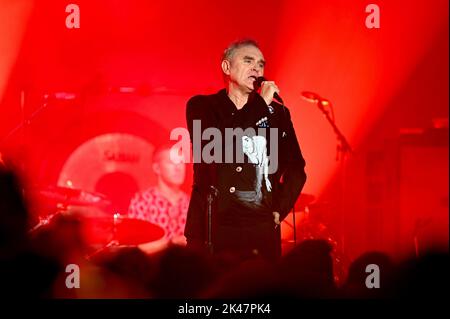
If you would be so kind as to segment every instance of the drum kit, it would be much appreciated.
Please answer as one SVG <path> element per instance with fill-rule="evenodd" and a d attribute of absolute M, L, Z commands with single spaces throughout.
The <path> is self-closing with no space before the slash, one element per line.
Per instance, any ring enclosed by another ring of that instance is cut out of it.
<path fill-rule="evenodd" d="M 298 198 L 294 206 L 292 211 L 283 221 L 282 227 L 292 230 L 292 239 L 283 238 L 283 243 L 287 244 L 290 243 L 294 244 L 304 239 L 315 239 L 322 238 L 321 234 L 326 227 L 322 222 L 314 218 L 314 212 L 311 216 L 311 207 L 315 201 L 315 196 L 310 194 L 302 193 Z M 298 232 L 300 236 L 296 236 Z"/>
<path fill-rule="evenodd" d="M 105 195 L 95 192 L 91 192 L 83 190 L 57 186 L 52 186 L 48 187 L 40 188 L 25 191 L 25 196 L 32 202 L 39 201 L 39 204 L 45 203 L 46 207 L 54 207 L 53 212 L 45 215 L 40 214 L 37 223 L 28 231 L 32 236 L 53 226 L 55 220 L 60 216 L 74 218 L 79 222 L 81 235 L 84 242 L 89 248 L 87 258 L 91 258 L 98 253 L 112 247 L 126 247 L 133 246 L 137 247 L 141 245 L 160 240 L 165 236 L 165 231 L 159 226 L 143 220 L 127 217 L 118 213 L 110 213 L 111 202 Z"/>
<path fill-rule="evenodd" d="M 53 213 L 47 214 L 40 214 L 38 222 L 29 231 L 31 236 L 54 226 L 54 221 L 63 216 L 74 218 L 79 222 L 83 242 L 88 248 L 88 253 L 84 256 L 89 260 L 100 259 L 109 253 L 128 247 L 137 247 L 150 254 L 166 246 L 160 244 L 165 236 L 165 231 L 159 226 L 144 220 L 132 218 L 116 213 L 110 213 L 111 202 L 106 196 L 100 193 L 65 187 L 51 186 L 24 191 L 26 197 L 32 201 L 45 202 L 46 207 L 54 206 Z M 307 194 L 301 194 L 295 205 L 295 211 L 288 215 L 282 223 L 282 244 L 284 252 L 288 251 L 303 240 L 314 239 L 326 240 L 333 249 L 332 254 L 336 282 L 341 282 L 344 277 L 345 262 L 337 242 L 329 229 L 320 219 L 314 217 L 314 208 L 315 196 Z M 287 239 L 285 234 L 290 232 L 286 229 L 294 230 L 294 239 Z"/>
<path fill-rule="evenodd" d="M 127 217 L 123 214 L 111 212 L 111 202 L 104 194 L 74 188 L 57 186 L 50 186 L 26 190 L 24 195 L 33 203 L 37 203 L 40 207 L 44 202 L 46 209 L 53 212 L 48 214 L 39 214 L 37 223 L 29 230 L 32 234 L 48 227 L 57 216 L 71 216 L 79 220 L 82 227 L 83 237 L 87 244 L 95 249 L 113 246 L 136 246 L 160 240 L 164 237 L 165 233 L 161 227 L 148 221 Z M 323 222 L 312 217 L 310 206 L 315 202 L 315 196 L 308 194 L 301 194 L 295 205 L 295 211 L 288 215 L 282 224 L 282 228 L 294 230 L 294 239 L 288 239 L 283 235 L 283 244 L 294 244 L 306 239 L 324 239 L 329 241 L 335 248 L 336 242 L 332 237 L 327 227 Z"/>
<path fill-rule="evenodd" d="M 108 177 L 116 173 L 137 183 L 131 187 L 122 187 L 120 195 L 126 202 L 130 191 L 147 187 L 147 181 L 141 181 L 150 174 L 147 163 L 151 162 L 151 151 L 153 147 L 145 138 L 132 134 L 103 132 L 107 125 L 95 123 L 95 128 L 99 127 L 102 134 L 90 139 L 68 157 L 60 173 L 59 180 L 52 186 L 42 185 L 26 187 L 22 192 L 29 204 L 30 218 L 32 226 L 29 230 L 30 238 L 58 228 L 58 223 L 63 219 L 68 218 L 77 221 L 83 243 L 89 253 L 86 257 L 91 257 L 111 247 L 138 247 L 161 241 L 165 238 L 165 229 L 148 221 L 127 217 L 127 203 L 118 206 L 118 199 L 102 189 L 102 193 L 91 191 L 99 186 L 101 177 Z M 0 149 L 8 149 L 9 145 L 15 145 L 15 140 L 21 138 L 22 145 L 32 144 L 30 137 L 32 129 L 40 128 L 51 116 L 46 111 L 50 105 L 55 107 L 64 102 L 77 102 L 82 95 L 69 92 L 52 92 L 39 97 L 39 106 L 33 112 L 26 114 L 25 92 L 21 91 L 21 103 L 22 121 L 0 140 Z M 17 157 L 12 164 L 7 161 L 0 151 L 0 170 L 8 169 L 18 170 L 26 177 L 27 164 Z M 54 180 L 46 175 L 41 180 Z M 53 158 L 49 157 L 46 161 L 50 162 Z M 71 179 L 76 179 L 72 186 Z M 30 126 L 33 122 L 37 128 Z"/>

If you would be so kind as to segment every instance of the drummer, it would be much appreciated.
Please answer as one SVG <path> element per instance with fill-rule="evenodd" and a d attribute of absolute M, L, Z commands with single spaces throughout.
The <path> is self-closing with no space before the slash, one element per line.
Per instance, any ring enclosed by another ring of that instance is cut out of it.
<path fill-rule="evenodd" d="M 128 217 L 141 219 L 161 226 L 165 232 L 165 240 L 184 245 L 186 241 L 183 233 L 185 228 L 187 211 L 189 203 L 189 196 L 180 188 L 184 181 L 186 168 L 184 163 L 176 163 L 172 161 L 170 155 L 172 144 L 166 144 L 157 148 L 153 154 L 152 163 L 152 169 L 157 178 L 157 184 L 143 191 L 136 193 L 131 200 L 128 211 Z"/>

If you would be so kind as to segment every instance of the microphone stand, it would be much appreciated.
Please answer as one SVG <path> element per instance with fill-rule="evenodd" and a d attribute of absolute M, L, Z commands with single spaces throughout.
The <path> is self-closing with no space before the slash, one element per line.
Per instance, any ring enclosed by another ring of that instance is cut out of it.
<path fill-rule="evenodd" d="M 210 188 L 207 198 L 207 207 L 208 227 L 208 240 L 207 245 L 209 253 L 212 254 L 214 250 L 213 248 L 212 237 L 212 204 L 214 200 L 215 196 L 216 198 L 218 194 L 218 189 L 211 185 Z"/>
<path fill-rule="evenodd" d="M 337 147 L 337 155 L 336 160 L 344 159 L 346 154 L 351 152 L 353 151 L 346 138 L 345 137 L 336 125 L 334 120 L 330 116 L 330 112 L 323 107 L 326 105 L 330 105 L 332 108 L 332 104 L 328 101 L 323 100 L 319 100 L 317 103 L 318 107 L 324 114 L 325 117 L 331 125 L 336 135 L 337 139 L 339 143 Z M 341 153 L 344 157 L 340 157 Z"/>
<path fill-rule="evenodd" d="M 294 245 L 295 247 L 297 243 L 296 228 L 296 224 L 295 207 L 295 203 L 292 209 L 293 219 L 293 235 Z M 300 194 L 299 196 L 301 196 Z"/>
<path fill-rule="evenodd" d="M 332 104 L 327 100 L 321 99 L 317 99 L 317 107 L 321 110 L 325 117 L 332 127 L 337 139 L 336 156 L 336 161 L 340 161 L 342 164 L 341 173 L 342 171 L 341 180 L 341 198 L 342 202 L 341 205 L 342 209 L 341 218 L 341 246 L 342 252 L 344 252 L 345 242 L 344 238 L 345 230 L 345 225 L 346 221 L 345 216 L 345 207 L 346 195 L 345 197 L 346 189 L 345 183 L 346 177 L 346 166 L 347 155 L 353 152 L 352 148 L 343 134 L 339 129 L 336 124 L 333 115 L 333 119 L 330 115 L 330 112 L 324 106 L 329 105 L 332 110 Z"/>
<path fill-rule="evenodd" d="M 22 90 L 20 94 L 20 99 L 21 119 L 20 123 L 5 135 L 0 141 L 0 148 L 5 145 L 7 141 L 17 133 L 21 131 L 21 140 L 20 142 L 23 148 L 27 146 L 28 140 L 27 128 L 33 121 L 43 110 L 47 108 L 48 104 L 48 95 L 44 96 L 44 100 L 43 104 L 34 111 L 30 116 L 26 117 L 25 110 L 26 105 L 25 104 L 25 91 Z M 25 173 L 26 169 L 22 164 L 19 168 L 21 171 L 21 173 Z"/>

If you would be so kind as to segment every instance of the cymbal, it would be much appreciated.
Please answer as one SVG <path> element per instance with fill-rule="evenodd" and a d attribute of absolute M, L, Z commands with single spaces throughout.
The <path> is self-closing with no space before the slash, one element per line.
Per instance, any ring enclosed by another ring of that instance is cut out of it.
<path fill-rule="evenodd" d="M 164 229 L 158 225 L 151 223 L 147 221 L 133 218 L 123 217 L 94 217 L 92 218 L 83 218 L 81 221 L 84 230 L 84 234 L 88 244 L 106 245 L 112 242 L 116 245 L 132 246 L 155 241 L 164 237 L 165 233 Z"/>
<path fill-rule="evenodd" d="M 111 205 L 111 201 L 109 201 L 105 195 L 99 193 L 86 191 L 85 190 L 56 186 L 49 186 L 44 188 L 38 188 L 26 191 L 29 195 L 35 198 L 43 199 L 50 202 L 55 204 L 58 203 L 66 205 L 81 206 L 90 206 L 103 207 Z"/>
<path fill-rule="evenodd" d="M 311 204 L 315 200 L 315 196 L 310 194 L 305 193 L 301 193 L 296 202 L 294 207 L 296 211 L 301 210 L 302 210 L 307 206 Z"/>

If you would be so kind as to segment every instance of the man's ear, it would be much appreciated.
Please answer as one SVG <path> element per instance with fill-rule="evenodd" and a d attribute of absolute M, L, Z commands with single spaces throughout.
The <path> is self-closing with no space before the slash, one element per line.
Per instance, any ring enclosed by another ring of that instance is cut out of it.
<path fill-rule="evenodd" d="M 153 171 L 156 175 L 160 175 L 160 167 L 159 163 L 153 163 L 152 166 Z"/>
<path fill-rule="evenodd" d="M 223 73 L 226 75 L 230 75 L 230 69 L 231 65 L 229 60 L 222 60 L 221 66 L 222 68 Z"/>

